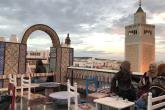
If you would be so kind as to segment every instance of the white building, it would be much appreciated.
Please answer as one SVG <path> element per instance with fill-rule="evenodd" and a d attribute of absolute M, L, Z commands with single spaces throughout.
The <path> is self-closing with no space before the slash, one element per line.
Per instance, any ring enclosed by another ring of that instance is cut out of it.
<path fill-rule="evenodd" d="M 115 60 L 101 59 L 90 57 L 78 57 L 74 58 L 73 66 L 78 67 L 93 68 L 102 69 L 106 69 L 119 70 L 119 65 L 120 67 L 121 62 Z"/>

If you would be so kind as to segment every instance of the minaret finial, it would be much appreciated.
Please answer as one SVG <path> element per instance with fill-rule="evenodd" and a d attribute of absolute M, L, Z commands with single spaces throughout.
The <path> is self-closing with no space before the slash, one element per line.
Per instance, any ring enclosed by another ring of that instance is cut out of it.
<path fill-rule="evenodd" d="M 139 0 L 139 7 L 141 7 L 141 0 Z"/>

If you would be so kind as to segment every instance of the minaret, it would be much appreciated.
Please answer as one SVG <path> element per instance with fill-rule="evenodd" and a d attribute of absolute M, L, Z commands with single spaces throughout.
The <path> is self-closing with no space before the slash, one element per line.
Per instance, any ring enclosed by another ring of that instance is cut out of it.
<path fill-rule="evenodd" d="M 129 61 L 130 61 L 131 65 L 131 69 L 132 71 L 141 72 L 147 71 L 148 69 L 149 64 L 154 63 L 155 61 L 155 26 L 146 23 L 146 14 L 143 10 L 141 6 L 141 0 L 139 2 L 139 6 L 135 14 L 134 15 L 134 24 L 126 26 L 125 29 L 125 59 Z"/>
<path fill-rule="evenodd" d="M 68 33 L 66 38 L 65 41 L 65 45 L 68 47 L 70 47 L 71 41 L 69 35 L 69 33 Z"/>

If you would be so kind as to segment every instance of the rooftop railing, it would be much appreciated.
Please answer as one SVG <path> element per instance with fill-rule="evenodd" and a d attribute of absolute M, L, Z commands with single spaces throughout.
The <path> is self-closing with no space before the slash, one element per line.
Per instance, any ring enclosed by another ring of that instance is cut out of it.
<path fill-rule="evenodd" d="M 67 70 L 66 78 L 71 80 L 71 84 L 73 84 L 74 81 L 81 83 L 85 81 L 88 77 L 97 77 L 97 79 L 99 83 L 99 85 L 103 86 L 110 85 L 112 79 L 116 72 L 117 74 L 118 70 L 112 70 L 100 69 L 90 68 L 74 67 L 68 67 L 68 72 Z M 131 73 L 137 78 L 135 78 L 136 80 L 142 75 L 144 74 L 137 72 L 136 72 Z"/>

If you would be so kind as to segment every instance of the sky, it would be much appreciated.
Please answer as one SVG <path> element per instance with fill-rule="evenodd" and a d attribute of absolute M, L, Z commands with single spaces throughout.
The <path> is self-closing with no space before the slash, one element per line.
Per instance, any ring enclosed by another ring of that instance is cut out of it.
<path fill-rule="evenodd" d="M 124 46 L 125 30 L 125 26 L 128 25 L 133 24 L 133 15 L 138 8 L 138 0 L 0 0 L 0 37 L 5 37 L 6 41 L 10 38 L 11 34 L 16 34 L 20 41 L 22 37 L 24 32 L 31 26 L 35 24 L 44 24 L 49 26 L 55 30 L 59 37 L 61 43 L 64 42 L 65 38 L 69 32 L 71 40 L 71 45 L 74 49 L 74 56 L 78 57 L 83 56 L 88 57 L 86 56 L 92 57 L 113 59 L 122 60 L 124 59 Z M 142 6 L 143 10 L 147 13 L 147 23 L 156 25 L 156 61 L 164 61 L 165 55 L 165 20 L 165 0 L 142 0 Z M 34 31 L 30 36 L 27 43 L 28 45 L 28 50 L 43 50 L 48 49 L 52 45 L 50 37 L 44 32 L 40 31 Z"/>

